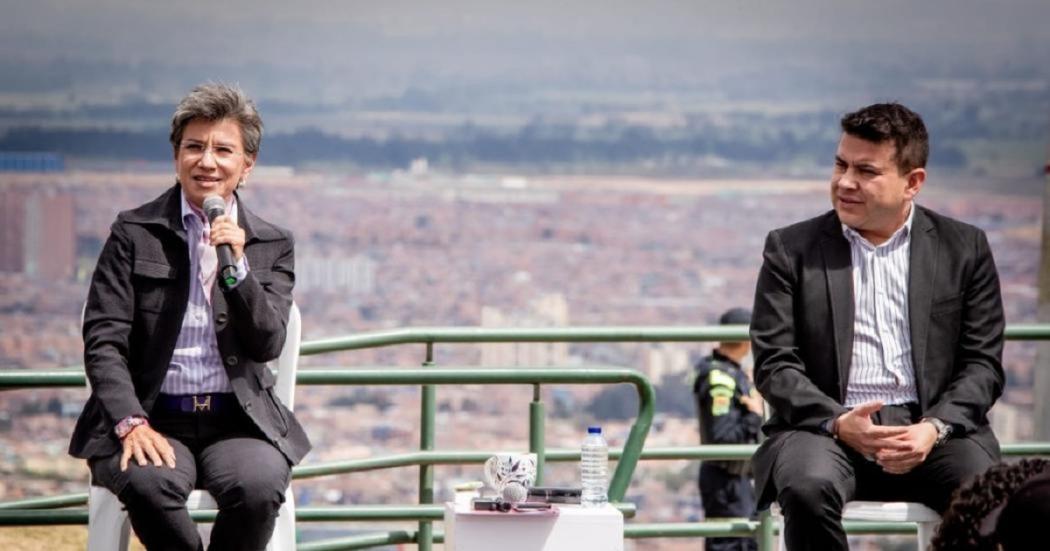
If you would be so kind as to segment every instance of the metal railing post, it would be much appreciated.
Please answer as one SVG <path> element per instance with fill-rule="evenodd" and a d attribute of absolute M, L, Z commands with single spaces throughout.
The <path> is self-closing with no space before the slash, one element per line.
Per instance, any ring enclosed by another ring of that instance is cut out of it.
<path fill-rule="evenodd" d="M 545 409 L 541 397 L 541 384 L 533 384 L 533 400 L 530 404 L 529 410 L 530 414 L 529 436 L 530 446 L 530 452 L 535 453 L 537 457 L 537 469 L 535 483 L 536 486 L 543 485 L 545 461 Z"/>
<path fill-rule="evenodd" d="M 639 393 L 639 412 L 636 421 L 632 426 L 629 435 L 609 484 L 608 493 L 608 500 L 618 502 L 623 501 L 630 483 L 636 465 L 642 454 L 644 443 L 651 426 L 655 409 L 655 391 L 652 385 L 643 377 L 641 381 L 633 381 Z"/>
<path fill-rule="evenodd" d="M 425 451 L 435 450 L 435 440 L 436 386 L 432 384 L 424 384 L 421 388 L 421 409 L 420 450 Z M 434 466 L 430 464 L 422 464 L 419 470 L 419 501 L 421 505 L 434 503 Z M 431 521 L 420 520 L 419 524 L 418 537 L 418 550 L 423 551 L 431 551 L 433 540 L 433 526 Z M 426 358 L 422 367 L 433 367 L 433 342 L 426 342 Z"/>

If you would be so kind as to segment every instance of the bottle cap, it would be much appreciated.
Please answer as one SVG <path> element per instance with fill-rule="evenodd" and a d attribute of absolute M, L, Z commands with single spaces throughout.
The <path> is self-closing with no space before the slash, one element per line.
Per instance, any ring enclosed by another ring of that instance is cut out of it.
<path fill-rule="evenodd" d="M 592 427 L 588 427 L 588 434 L 601 434 L 601 427 L 597 426 L 590 426 Z"/>

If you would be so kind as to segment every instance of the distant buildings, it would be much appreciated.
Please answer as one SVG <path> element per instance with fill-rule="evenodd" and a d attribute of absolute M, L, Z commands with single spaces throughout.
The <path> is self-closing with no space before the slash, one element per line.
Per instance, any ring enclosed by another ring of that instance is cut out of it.
<path fill-rule="evenodd" d="M 367 295 L 374 292 L 376 285 L 377 262 L 366 256 L 360 254 L 349 258 L 308 256 L 296 259 L 296 292 L 312 291 L 345 293 L 349 295 Z"/>
<path fill-rule="evenodd" d="M 482 360 L 481 365 L 491 367 L 533 367 L 566 366 L 569 361 L 569 351 L 568 344 L 564 342 L 552 343 L 487 343 L 480 346 Z M 563 327 L 569 325 L 569 308 L 565 296 L 559 293 L 544 295 L 532 302 L 528 311 L 508 313 L 491 306 L 483 306 L 481 312 L 481 325 L 488 328 L 507 327 L 537 328 L 542 327 Z"/>
<path fill-rule="evenodd" d="M 646 353 L 646 360 L 647 374 L 651 381 L 658 384 L 662 383 L 667 376 L 681 373 L 690 369 L 690 347 L 679 343 L 657 343 L 650 345 Z"/>
<path fill-rule="evenodd" d="M 61 172 L 65 170 L 64 159 L 59 153 L 39 152 L 0 152 L 0 172 Z"/>
<path fill-rule="evenodd" d="M 50 280 L 68 279 L 73 276 L 76 258 L 75 214 L 73 196 L 67 193 L 51 190 L 42 191 L 27 189 L 9 188 L 0 190 L 0 271 L 18 273 Z"/>
<path fill-rule="evenodd" d="M 988 415 L 994 433 L 1002 443 L 1012 443 L 1031 440 L 1034 433 L 1034 423 L 1031 414 L 1031 407 L 1027 404 L 1023 406 L 1004 402 L 1000 400 L 994 406 Z"/>

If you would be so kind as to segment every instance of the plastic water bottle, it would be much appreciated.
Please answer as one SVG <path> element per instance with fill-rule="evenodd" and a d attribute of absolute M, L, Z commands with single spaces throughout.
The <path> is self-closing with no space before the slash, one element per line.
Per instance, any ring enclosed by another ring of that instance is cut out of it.
<path fill-rule="evenodd" d="M 607 492 L 608 446 L 602 435 L 600 427 L 594 426 L 588 428 L 588 434 L 582 443 L 581 452 L 581 471 L 582 489 L 581 504 L 586 507 L 600 507 L 608 502 Z"/>

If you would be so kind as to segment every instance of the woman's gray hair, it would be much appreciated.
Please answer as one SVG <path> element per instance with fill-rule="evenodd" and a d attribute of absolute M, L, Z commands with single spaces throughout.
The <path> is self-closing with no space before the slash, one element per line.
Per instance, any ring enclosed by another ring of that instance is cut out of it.
<path fill-rule="evenodd" d="M 228 118 L 236 121 L 240 127 L 243 147 L 248 155 L 255 156 L 259 151 L 263 127 L 262 121 L 253 102 L 239 87 L 220 83 L 208 83 L 197 86 L 179 102 L 172 119 L 170 140 L 177 156 L 185 127 L 194 119 L 199 118 L 210 121 L 216 121 Z"/>

